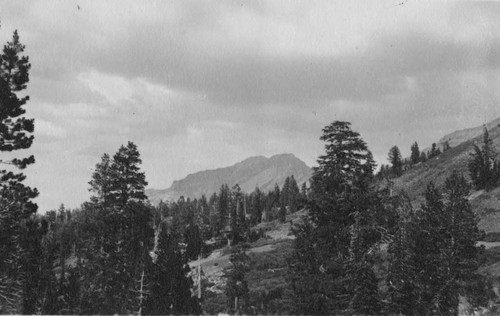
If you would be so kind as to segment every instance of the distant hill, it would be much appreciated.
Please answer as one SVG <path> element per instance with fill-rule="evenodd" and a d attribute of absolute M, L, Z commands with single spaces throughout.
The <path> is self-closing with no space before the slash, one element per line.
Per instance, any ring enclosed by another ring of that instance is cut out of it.
<path fill-rule="evenodd" d="M 416 204 L 423 200 L 422 196 L 428 183 L 432 181 L 439 186 L 443 185 L 447 177 L 455 170 L 464 174 L 469 180 L 468 163 L 470 161 L 474 143 L 480 145 L 482 142 L 483 126 L 456 131 L 445 136 L 438 142 L 442 144 L 447 140 L 452 148 L 435 157 L 415 166 L 410 170 L 406 171 L 401 177 L 394 179 L 394 187 L 395 191 L 405 190 L 411 197 L 416 199 Z M 500 188 L 488 192 L 480 191 L 472 193 L 470 199 L 473 207 L 480 220 L 480 227 L 487 232 L 500 232 Z M 494 147 L 500 155 L 500 119 L 497 119 L 485 125 L 493 142 Z"/>
<path fill-rule="evenodd" d="M 304 162 L 296 157 L 292 154 L 281 154 L 267 158 L 263 156 L 252 157 L 244 160 L 232 166 L 211 170 L 207 170 L 188 175 L 185 179 L 174 181 L 170 188 L 161 190 L 149 189 L 145 191 L 151 203 L 156 204 L 163 200 L 176 200 L 181 196 L 192 198 L 199 198 L 204 194 L 208 196 L 218 191 L 223 184 L 227 184 L 231 187 L 238 184 L 243 191 L 249 193 L 253 191 L 256 187 L 265 192 L 273 189 L 276 183 L 281 187 L 287 177 L 293 175 L 299 186 L 310 178 L 312 171 Z"/>
<path fill-rule="evenodd" d="M 484 127 L 486 127 L 489 131 L 494 129 L 500 126 L 500 117 L 484 125 L 478 126 L 473 128 L 469 128 L 453 132 L 444 136 L 436 143 L 442 146 L 447 140 L 450 146 L 454 147 L 460 144 L 473 139 L 483 134 Z"/>

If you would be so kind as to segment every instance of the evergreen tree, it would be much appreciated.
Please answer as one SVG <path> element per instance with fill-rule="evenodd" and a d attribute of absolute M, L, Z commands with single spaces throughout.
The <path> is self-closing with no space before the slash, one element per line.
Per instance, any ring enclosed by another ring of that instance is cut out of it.
<path fill-rule="evenodd" d="M 38 194 L 37 190 L 22 184 L 26 177 L 23 173 L 15 173 L 15 169 L 24 169 L 35 161 L 33 155 L 26 158 L 0 159 L 0 165 L 7 165 L 9 169 L 0 169 L 0 231 L 0 311 L 6 313 L 19 313 L 17 302 L 28 294 L 22 292 L 22 288 L 26 289 L 26 282 L 30 281 L 23 277 L 23 273 L 19 269 L 24 261 L 23 254 L 24 250 L 19 243 L 21 236 L 26 229 L 23 224 L 38 208 L 32 201 Z M 28 57 L 21 55 L 26 47 L 20 43 L 18 32 L 14 31 L 12 40 L 5 45 L 0 56 L 0 152 L 9 152 L 31 148 L 33 142 L 34 120 L 26 118 L 24 108 L 30 96 L 21 97 L 18 95 L 26 89 L 29 78 L 30 63 Z"/>
<path fill-rule="evenodd" d="M 481 234 L 477 227 L 477 221 L 468 201 L 469 187 L 464 177 L 455 172 L 446 180 L 442 194 L 432 183 L 428 186 L 425 196 L 426 200 L 421 211 L 417 213 L 418 221 L 414 227 L 419 227 L 415 234 L 415 264 L 419 293 L 416 312 L 420 314 L 454 314 L 458 313 L 459 294 L 465 293 L 468 286 L 478 277 L 474 274 L 480 265 L 481 249 L 476 246 Z"/>
<path fill-rule="evenodd" d="M 281 190 L 280 203 L 280 209 L 282 206 L 285 210 L 285 215 L 286 213 L 286 207 L 290 205 L 291 188 L 290 187 L 290 178 L 291 177 L 287 176 Z"/>
<path fill-rule="evenodd" d="M 274 190 L 274 194 L 271 196 L 274 198 L 272 202 L 272 207 L 279 207 L 281 199 L 281 191 L 278 184 L 276 182 Z"/>
<path fill-rule="evenodd" d="M 450 141 L 445 141 L 443 144 L 443 152 L 444 152 L 450 149 L 451 148 L 449 142 Z"/>
<path fill-rule="evenodd" d="M 474 143 L 474 151 L 471 155 L 472 159 L 469 163 L 469 172 L 473 183 L 477 189 L 489 189 L 497 185 L 500 175 L 498 171 L 497 153 L 494 150 L 492 141 L 486 128 L 484 128 L 483 139 L 481 148 Z"/>
<path fill-rule="evenodd" d="M 413 231 L 415 224 L 414 214 L 411 203 L 407 195 L 402 193 L 398 200 L 398 216 L 394 235 L 389 246 L 389 269 L 386 282 L 388 286 L 388 302 L 386 310 L 389 314 L 411 315 L 414 314 L 414 309 L 417 304 L 418 285 L 416 282 L 416 272 L 414 264 L 415 259 Z"/>
<path fill-rule="evenodd" d="M 402 175 L 403 167 L 402 157 L 399 149 L 397 146 L 393 146 L 390 150 L 388 155 L 388 159 L 391 164 L 391 169 L 393 174 L 397 177 L 401 176 Z"/>
<path fill-rule="evenodd" d="M 230 311 L 236 314 L 238 314 L 245 311 L 246 304 L 248 303 L 248 294 L 249 292 L 248 283 L 245 277 L 245 273 L 249 271 L 249 259 L 245 252 L 245 248 L 239 245 L 235 247 L 234 246 L 230 259 L 232 267 L 225 271 L 226 285 L 225 293 L 228 300 L 227 304 Z"/>
<path fill-rule="evenodd" d="M 92 189 L 96 194 L 91 203 L 84 204 L 85 213 L 94 214 L 93 221 L 89 227 L 93 230 L 93 234 L 89 235 L 88 245 L 82 255 L 82 261 L 81 274 L 93 277 L 82 279 L 81 308 L 82 313 L 92 313 L 119 314 L 137 312 L 141 304 L 144 273 L 151 260 L 148 252 L 151 251 L 154 234 L 152 226 L 152 213 L 150 207 L 143 203 L 146 198 L 144 188 L 146 184 L 144 173 L 140 172 L 139 165 L 141 161 L 136 146 L 129 141 L 127 147 L 121 146 L 111 160 L 104 154 L 102 164 L 98 164 L 90 183 Z"/>
<path fill-rule="evenodd" d="M 437 147 L 436 143 L 433 143 L 431 149 L 431 150 L 428 155 L 428 159 L 430 159 L 434 157 L 435 157 L 440 154 L 440 149 L 438 148 Z"/>
<path fill-rule="evenodd" d="M 414 308 L 415 314 L 428 314 L 437 312 L 435 302 L 438 293 L 444 284 L 441 272 L 441 252 L 443 249 L 445 239 L 443 235 L 447 233 L 443 226 L 446 219 L 443 211 L 444 205 L 442 198 L 441 193 L 432 182 L 427 187 L 425 194 L 425 203 L 421 205 L 421 210 L 416 214 L 418 231 L 415 236 L 415 264 L 417 279 L 420 289 L 417 304 Z"/>
<path fill-rule="evenodd" d="M 373 234 L 369 219 L 367 217 L 365 212 L 354 212 L 355 223 L 351 227 L 350 259 L 347 270 L 351 284 L 352 297 L 349 302 L 348 310 L 352 313 L 357 315 L 360 314 L 373 315 L 380 314 L 381 306 L 378 289 L 378 283 L 373 270 L 373 261 L 369 251 L 373 242 L 369 236 Z"/>
<path fill-rule="evenodd" d="M 190 270 L 186 258 L 179 247 L 179 240 L 175 236 L 168 233 L 167 228 L 164 226 L 161 231 L 159 241 L 159 246 L 156 253 L 156 261 L 151 268 L 149 293 L 144 303 L 144 314 L 153 315 L 188 315 L 201 313 L 200 306 L 197 298 L 192 295 L 191 290 L 193 283 L 192 279 L 188 275 Z"/>
<path fill-rule="evenodd" d="M 265 196 L 264 194 L 257 186 L 254 191 L 250 196 L 250 201 L 251 217 L 250 219 L 252 224 L 255 225 L 261 222 L 265 206 Z"/>
<path fill-rule="evenodd" d="M 420 155 L 420 162 L 425 163 L 423 162 L 427 161 L 427 156 L 425 152 L 423 150 Z"/>
<path fill-rule="evenodd" d="M 301 188 L 301 197 L 303 200 L 307 200 L 307 186 L 306 182 L 303 182 Z"/>
<path fill-rule="evenodd" d="M 419 147 L 417 143 L 418 142 L 414 142 L 414 143 L 411 147 L 411 154 L 410 159 L 412 164 L 416 164 L 420 162 L 420 152 Z"/>
<path fill-rule="evenodd" d="M 199 227 L 195 224 L 191 224 L 186 227 L 184 234 L 184 238 L 186 245 L 186 255 L 189 260 L 195 260 L 201 254 L 203 242 Z"/>
<path fill-rule="evenodd" d="M 290 177 L 289 190 L 289 213 L 294 213 L 298 211 L 299 207 L 300 193 L 298 185 L 293 175 Z"/>
<path fill-rule="evenodd" d="M 287 206 L 281 205 L 278 212 L 278 220 L 282 223 L 284 223 L 286 220 L 286 207 Z"/>
<path fill-rule="evenodd" d="M 112 162 L 110 157 L 108 154 L 104 154 L 101 159 L 101 162 L 96 165 L 94 173 L 92 175 L 92 179 L 89 183 L 91 188 L 88 190 L 97 194 L 91 197 L 91 201 L 95 203 L 100 203 L 106 206 L 108 206 L 112 203 L 111 199 L 112 181 L 113 174 L 111 168 Z"/>
<path fill-rule="evenodd" d="M 218 218 L 215 226 L 216 228 L 216 234 L 219 235 L 224 228 L 226 224 L 229 225 L 228 221 L 230 209 L 230 203 L 231 195 L 229 187 L 225 184 L 220 187 L 219 195 L 217 197 L 216 207 L 218 215 Z"/>
<path fill-rule="evenodd" d="M 359 134 L 351 130 L 349 123 L 336 121 L 323 129 L 322 140 L 326 142 L 326 154 L 318 157 L 318 167 L 314 168 L 309 196 L 308 210 L 311 224 L 302 224 L 295 230 L 296 236 L 294 271 L 297 275 L 295 282 L 295 293 L 298 298 L 300 308 L 299 313 L 329 313 L 344 312 L 349 306 L 349 292 L 345 290 L 353 285 L 352 279 L 367 271 L 361 263 L 351 274 L 347 270 L 352 251 L 352 230 L 355 214 L 363 214 L 363 217 L 376 219 L 381 205 L 371 186 L 373 179 L 374 162 L 371 154 Z M 363 229 L 363 240 L 364 250 L 360 250 L 360 255 L 376 243 L 379 236 L 371 229 Z M 314 253 L 305 256 L 301 253 L 308 253 L 304 246 L 308 245 Z M 309 303 L 315 302 L 318 306 L 312 307 Z M 368 298 L 358 297 L 360 301 Z M 333 299 L 341 296 L 344 299 Z M 299 267 L 304 270 L 299 273 Z M 373 227 L 377 225 L 375 219 Z"/>
<path fill-rule="evenodd" d="M 122 145 L 113 157 L 113 162 L 111 165 L 112 178 L 111 179 L 111 192 L 110 192 L 112 201 L 118 205 L 124 206 L 128 201 L 143 201 L 147 199 L 144 191 L 147 184 L 145 180 L 145 174 L 141 172 L 139 166 L 142 162 L 139 152 L 136 145 L 129 141 L 126 147 Z"/>
<path fill-rule="evenodd" d="M 441 268 L 443 276 L 446 281 L 438 295 L 437 302 L 442 313 L 449 313 L 454 314 L 458 313 L 458 308 L 459 294 L 464 293 L 469 284 L 473 283 L 479 276 L 475 273 L 481 264 L 482 248 L 476 246 L 482 235 L 477 226 L 478 221 L 474 213 L 468 200 L 469 190 L 469 185 L 464 177 L 455 172 L 446 179 L 444 186 L 444 212 L 447 220 L 444 222 L 447 234 L 442 252 L 442 261 Z"/>

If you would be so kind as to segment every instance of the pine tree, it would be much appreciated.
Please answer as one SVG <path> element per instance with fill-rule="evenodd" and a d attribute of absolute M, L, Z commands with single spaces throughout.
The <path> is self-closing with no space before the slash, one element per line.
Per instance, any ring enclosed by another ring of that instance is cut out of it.
<path fill-rule="evenodd" d="M 428 159 L 434 158 L 434 157 L 438 156 L 441 152 L 442 151 L 438 148 L 436 143 L 432 143 L 431 151 L 428 154 Z"/>
<path fill-rule="evenodd" d="M 106 206 L 108 206 L 112 203 L 111 199 L 112 181 L 113 174 L 112 173 L 111 166 L 112 162 L 110 157 L 108 154 L 104 154 L 101 159 L 100 163 L 96 164 L 95 171 L 92 175 L 92 179 L 89 183 L 91 188 L 88 190 L 93 192 L 97 195 L 91 197 L 91 201 L 95 203 L 101 203 Z"/>
<path fill-rule="evenodd" d="M 229 187 L 225 184 L 220 187 L 219 194 L 217 197 L 216 204 L 216 208 L 218 215 L 217 221 L 215 226 L 216 234 L 219 235 L 222 231 L 226 225 L 229 225 L 228 221 L 230 209 L 230 199 L 231 199 Z"/>
<path fill-rule="evenodd" d="M 286 220 L 286 206 L 282 205 L 279 207 L 278 214 L 278 220 L 282 223 L 284 223 Z"/>
<path fill-rule="evenodd" d="M 414 246 L 413 230 L 415 218 L 411 203 L 407 195 L 402 193 L 398 200 L 399 204 L 398 209 L 398 216 L 394 235 L 389 246 L 389 269 L 386 282 L 388 286 L 388 296 L 389 298 L 386 310 L 389 314 L 396 314 L 409 315 L 413 314 L 414 309 L 417 304 L 417 300 L 418 286 L 416 282 L 416 271 L 414 265 L 415 257 Z"/>
<path fill-rule="evenodd" d="M 475 272 L 480 264 L 481 251 L 476 245 L 481 235 L 477 227 L 477 221 L 468 201 L 469 187 L 464 177 L 455 172 L 446 180 L 442 194 L 432 183 L 428 186 L 425 196 L 426 201 L 422 206 L 422 210 L 417 212 L 418 222 L 414 226 L 419 228 L 415 231 L 415 266 L 419 291 L 418 301 L 416 312 L 420 314 L 454 314 L 458 313 L 459 294 L 464 293 L 469 284 L 476 278 Z"/>
<path fill-rule="evenodd" d="M 226 285 L 225 293 L 228 300 L 227 303 L 229 310 L 237 314 L 244 312 L 248 299 L 249 288 L 248 287 L 248 283 L 245 278 L 245 273 L 249 271 L 249 259 L 245 252 L 245 248 L 239 245 L 233 249 L 230 259 L 232 267 L 225 271 Z"/>
<path fill-rule="evenodd" d="M 18 301 L 24 296 L 21 289 L 26 287 L 26 280 L 19 269 L 23 261 L 23 250 L 19 242 L 24 229 L 23 224 L 37 209 L 37 205 L 31 201 L 38 195 L 38 191 L 22 184 L 26 177 L 23 173 L 15 173 L 15 169 L 24 169 L 35 161 L 33 155 L 26 158 L 5 159 L 0 157 L 0 164 L 7 165 L 9 169 L 0 169 L 0 231 L 0 311 L 8 313 L 18 313 Z M 0 56 L 0 152 L 9 152 L 31 148 L 33 140 L 34 120 L 26 118 L 24 108 L 30 96 L 18 97 L 19 93 L 26 89 L 29 78 L 30 63 L 28 57 L 21 55 L 26 47 L 20 43 L 18 32 L 14 31 L 12 40 L 5 45 Z"/>
<path fill-rule="evenodd" d="M 101 164 L 98 164 L 90 182 L 91 188 L 96 194 L 91 203 L 84 204 L 85 212 L 95 214 L 94 220 L 91 224 L 95 230 L 94 234 L 89 237 L 87 252 L 82 254 L 83 258 L 82 275 L 88 276 L 92 274 L 92 278 L 84 278 L 82 285 L 83 290 L 81 308 L 82 313 L 93 313 L 120 314 L 136 312 L 140 309 L 142 293 L 140 289 L 144 285 L 142 281 L 144 273 L 151 260 L 148 252 L 152 247 L 154 232 L 151 226 L 152 218 L 151 208 L 144 203 L 145 198 L 144 190 L 146 183 L 144 173 L 140 172 L 140 165 L 141 161 L 137 147 L 129 141 L 127 147 L 121 146 L 111 160 L 108 155 L 104 155 Z"/>
<path fill-rule="evenodd" d="M 446 218 L 443 212 L 444 206 L 442 199 L 441 193 L 432 182 L 427 187 L 425 194 L 425 203 L 421 205 L 421 210 L 416 213 L 417 219 L 416 226 L 419 228 L 415 236 L 415 263 L 416 274 L 418 277 L 416 281 L 419 285 L 419 291 L 415 313 L 422 314 L 437 313 L 435 301 L 437 294 L 444 284 L 441 272 L 441 253 L 444 247 L 446 231 L 443 226 Z"/>
<path fill-rule="evenodd" d="M 200 254 L 201 256 L 203 242 L 199 227 L 195 224 L 191 224 L 186 227 L 184 234 L 184 238 L 186 245 L 186 255 L 189 260 L 195 260 Z"/>
<path fill-rule="evenodd" d="M 423 162 L 427 161 L 427 156 L 425 152 L 423 150 L 420 155 L 420 162 L 425 163 Z"/>
<path fill-rule="evenodd" d="M 307 186 L 306 182 L 303 182 L 301 188 L 301 197 L 304 201 L 305 200 L 307 199 Z"/>
<path fill-rule="evenodd" d="M 261 222 L 264 210 L 265 204 L 265 197 L 261 190 L 257 187 L 256 187 L 254 191 L 250 196 L 251 222 L 254 226 L 255 225 Z"/>
<path fill-rule="evenodd" d="M 298 313 L 344 313 L 349 306 L 350 301 L 349 296 L 353 292 L 345 290 L 353 284 L 352 280 L 366 274 L 362 261 L 358 261 L 357 269 L 348 271 L 352 250 L 352 227 L 355 223 L 355 214 L 362 214 L 364 218 L 376 219 L 380 203 L 371 186 L 373 180 L 374 160 L 365 143 L 356 132 L 352 131 L 349 123 L 336 121 L 323 129 L 322 140 L 326 142 L 326 154 L 318 157 L 318 167 L 314 168 L 309 195 L 309 202 L 307 206 L 311 223 L 300 225 L 294 230 L 297 238 L 293 265 L 296 275 L 294 291 L 298 299 L 300 307 Z M 363 258 L 364 252 L 377 242 L 379 236 L 372 233 L 372 229 L 366 229 L 367 235 L 363 237 L 363 248 L 358 252 Z M 368 297 L 357 297 L 356 302 L 366 299 Z M 363 296 L 369 292 L 360 292 Z M 373 228 L 377 225 L 374 219 Z M 333 299 L 341 296 L 344 299 Z M 308 247 L 314 254 L 309 253 Z M 351 306 L 358 306 L 357 302 Z M 371 286 L 366 285 L 366 290 Z"/>
<path fill-rule="evenodd" d="M 183 255 L 179 246 L 179 242 L 178 238 L 168 232 L 167 227 L 163 226 L 160 234 L 159 245 L 156 255 L 157 259 L 151 268 L 149 293 L 144 303 L 144 314 L 153 315 L 177 315 L 200 314 L 201 312 L 198 300 L 192 295 L 191 290 L 193 283 L 192 279 L 188 275 L 190 270 L 187 262 L 187 258 Z"/>
<path fill-rule="evenodd" d="M 411 154 L 410 159 L 412 164 L 416 164 L 420 162 L 420 152 L 419 147 L 417 143 L 418 142 L 414 142 L 414 143 L 411 147 Z"/>
<path fill-rule="evenodd" d="M 290 205 L 290 197 L 291 193 L 290 182 L 290 178 L 291 177 L 287 176 L 281 190 L 280 203 L 279 207 L 285 209 L 285 215 L 286 213 L 286 207 Z"/>
<path fill-rule="evenodd" d="M 348 310 L 352 313 L 357 315 L 361 314 L 372 315 L 380 314 L 381 306 L 378 288 L 378 283 L 373 270 L 373 262 L 369 253 L 372 243 L 370 239 L 365 237 L 370 236 L 370 231 L 373 227 L 370 227 L 370 221 L 364 212 L 355 212 L 353 215 L 355 219 L 355 223 L 351 226 L 351 232 L 350 257 L 347 270 L 351 284 L 350 287 L 352 292 L 352 296 L 349 302 Z"/>
<path fill-rule="evenodd" d="M 299 203 L 300 197 L 300 193 L 298 185 L 293 175 L 292 175 L 290 179 L 289 190 L 289 211 L 290 213 L 294 213 L 298 211 L 300 202 Z"/>
<path fill-rule="evenodd" d="M 360 138 L 358 133 L 350 130 L 350 123 L 337 121 L 324 128 L 321 139 L 327 143 L 325 147 L 327 153 L 318 158 L 318 167 L 315 167 L 311 181 L 310 196 L 311 203 L 309 213 L 314 223 L 321 226 L 338 225 L 337 229 L 332 228 L 337 236 L 336 241 L 342 252 L 347 255 L 350 241 L 349 227 L 354 223 L 351 216 L 354 207 L 350 199 L 367 191 L 373 174 L 374 165 L 365 142 Z M 362 200 L 358 199 L 355 203 Z"/>
<path fill-rule="evenodd" d="M 476 272 L 481 263 L 482 249 L 476 246 L 482 235 L 477 226 L 478 221 L 474 213 L 468 200 L 469 190 L 469 185 L 464 177 L 455 172 L 446 179 L 444 186 L 444 212 L 447 218 L 444 222 L 446 226 L 447 236 L 442 252 L 442 262 L 441 266 L 443 277 L 446 281 L 438 295 L 437 301 L 442 313 L 456 314 L 458 310 L 459 293 L 464 293 L 469 284 L 474 282 L 477 277 Z"/>
<path fill-rule="evenodd" d="M 469 168 L 470 176 L 474 184 L 477 189 L 490 189 L 498 184 L 498 182 L 500 175 L 497 170 L 498 169 L 497 154 L 494 149 L 492 141 L 486 128 L 484 128 L 483 139 L 481 148 L 474 143 L 474 151 L 471 155 L 471 160 L 469 163 Z"/>
<path fill-rule="evenodd" d="M 126 147 L 122 145 L 113 157 L 113 162 L 111 165 L 112 178 L 111 179 L 111 198 L 114 204 L 124 206 L 129 201 L 143 201 L 147 199 L 145 192 L 145 188 L 147 184 L 144 173 L 139 171 L 140 169 L 139 165 L 142 163 L 139 152 L 136 145 L 129 141 Z"/>
<path fill-rule="evenodd" d="M 397 177 L 401 176 L 402 175 L 402 171 L 403 165 L 401 153 L 398 147 L 397 146 L 393 146 L 390 150 L 388 155 L 388 159 L 391 164 L 391 169 L 393 174 Z"/>

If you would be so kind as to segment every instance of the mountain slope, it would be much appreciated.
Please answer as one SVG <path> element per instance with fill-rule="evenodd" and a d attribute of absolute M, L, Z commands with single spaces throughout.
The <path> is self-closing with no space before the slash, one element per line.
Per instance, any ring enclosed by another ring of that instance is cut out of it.
<path fill-rule="evenodd" d="M 428 160 L 424 164 L 419 164 L 404 173 L 401 177 L 394 179 L 394 188 L 396 192 L 403 190 L 412 198 L 416 200 L 417 205 L 423 200 L 422 196 L 428 184 L 432 181 L 437 185 L 442 186 L 447 177 L 455 170 L 463 174 L 469 179 L 468 164 L 471 158 L 474 143 L 481 145 L 482 141 L 483 125 L 479 127 L 457 131 L 447 135 L 440 140 L 440 142 L 448 141 L 452 147 L 438 156 Z M 480 220 L 479 226 L 487 232 L 500 232 L 500 187 L 489 192 L 479 191 L 472 193 L 470 199 L 472 206 Z M 485 125 L 493 142 L 493 146 L 499 154 L 500 152 L 500 119 L 497 119 Z"/>
<path fill-rule="evenodd" d="M 484 125 L 479 126 L 472 128 L 465 129 L 453 132 L 442 137 L 437 143 L 442 146 L 448 140 L 449 145 L 453 147 L 470 140 L 475 138 L 483 134 L 484 127 L 486 127 L 489 131 L 494 129 L 500 125 L 500 117 Z"/>
<path fill-rule="evenodd" d="M 211 170 L 202 171 L 192 174 L 181 180 L 174 181 L 171 187 L 167 189 L 161 190 L 147 189 L 146 193 L 153 204 L 159 203 L 160 200 L 176 200 L 181 196 L 192 198 L 199 198 L 204 194 L 208 196 L 218 191 L 223 184 L 227 184 L 231 187 L 238 184 L 244 192 L 250 193 L 257 187 L 265 192 L 273 189 L 275 184 L 282 186 L 287 176 L 293 175 L 299 185 L 309 179 L 313 171 L 302 161 L 292 154 L 281 154 L 267 158 L 262 156 L 252 157 L 244 160 L 232 166 Z"/>

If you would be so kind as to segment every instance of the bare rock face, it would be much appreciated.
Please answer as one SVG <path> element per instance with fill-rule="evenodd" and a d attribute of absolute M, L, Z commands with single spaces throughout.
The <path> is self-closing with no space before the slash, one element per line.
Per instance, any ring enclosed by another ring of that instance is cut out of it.
<path fill-rule="evenodd" d="M 312 170 L 303 161 L 291 154 L 281 154 L 267 158 L 263 156 L 252 157 L 228 167 L 211 170 L 207 170 L 188 175 L 185 179 L 174 181 L 170 188 L 161 190 L 149 189 L 145 191 L 151 203 L 156 204 L 163 200 L 175 201 L 181 196 L 192 199 L 201 197 L 204 193 L 208 197 L 219 190 L 224 183 L 231 187 L 238 184 L 243 191 L 249 193 L 253 191 L 256 187 L 265 192 L 273 189 L 276 183 L 281 187 L 288 176 L 294 176 L 297 183 L 300 185 L 304 182 L 308 181 L 312 174 Z"/>

